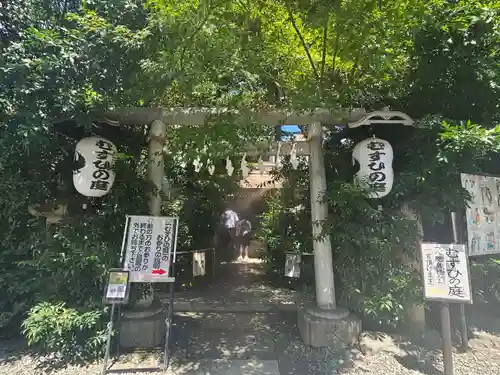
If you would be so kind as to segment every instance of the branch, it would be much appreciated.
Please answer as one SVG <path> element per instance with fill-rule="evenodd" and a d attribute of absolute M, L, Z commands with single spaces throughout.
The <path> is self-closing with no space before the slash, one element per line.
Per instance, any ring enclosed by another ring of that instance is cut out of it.
<path fill-rule="evenodd" d="M 335 34 L 335 39 L 333 48 L 332 65 L 332 74 L 335 75 L 336 71 L 336 59 L 338 54 L 340 38 L 340 34 L 339 29 L 337 25 L 338 20 L 336 20 Z"/>
<path fill-rule="evenodd" d="M 333 47 L 332 64 L 332 77 L 335 77 L 336 71 L 336 59 L 338 55 L 340 39 L 339 17 L 341 2 L 341 0 L 337 0 L 335 6 L 336 6 L 335 25 L 335 38 Z"/>
<path fill-rule="evenodd" d="M 296 33 L 299 38 L 304 49 L 312 69 L 317 80 L 319 81 L 320 79 L 318 72 L 314 63 L 308 47 L 299 29 L 298 28 L 294 18 L 291 10 L 289 8 L 288 12 L 289 14 L 289 18 L 294 28 Z"/>
<path fill-rule="evenodd" d="M 328 34 L 328 30 L 329 14 L 327 14 L 325 21 L 323 33 L 323 39 L 322 54 L 322 58 L 320 72 L 321 84 L 323 84 L 324 80 L 324 75 L 326 59 L 327 43 Z"/>

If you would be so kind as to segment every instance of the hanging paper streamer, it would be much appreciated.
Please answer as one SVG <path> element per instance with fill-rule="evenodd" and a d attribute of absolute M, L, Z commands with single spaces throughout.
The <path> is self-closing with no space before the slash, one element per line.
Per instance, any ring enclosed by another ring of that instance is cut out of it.
<path fill-rule="evenodd" d="M 259 170 L 261 175 L 263 175 L 265 171 L 264 164 L 263 159 L 262 161 L 262 156 L 259 156 L 258 163 Z"/>
<path fill-rule="evenodd" d="M 280 155 L 282 142 L 278 142 L 278 144 L 275 163 L 276 168 L 281 168 L 281 160 Z"/>
<path fill-rule="evenodd" d="M 203 164 L 200 160 L 199 158 L 196 158 L 193 162 L 194 169 L 196 173 L 199 173 L 203 165 Z"/>
<path fill-rule="evenodd" d="M 300 277 L 301 267 L 301 254 L 299 253 L 286 253 L 285 264 L 285 276 L 287 277 L 294 278 L 298 278 Z"/>
<path fill-rule="evenodd" d="M 297 169 L 298 167 L 299 162 L 297 158 L 297 152 L 296 143 L 294 143 L 293 142 L 292 147 L 290 154 L 290 162 L 292 166 L 293 169 Z"/>
<path fill-rule="evenodd" d="M 210 159 L 207 164 L 207 168 L 210 175 L 214 175 L 213 174 L 215 170 L 215 166 Z"/>
<path fill-rule="evenodd" d="M 232 176 L 234 169 L 231 159 L 227 155 L 226 162 L 226 169 L 228 176 Z"/>
<path fill-rule="evenodd" d="M 193 255 L 192 264 L 193 268 L 192 271 L 193 277 L 202 276 L 206 275 L 206 269 L 205 252 L 194 252 Z"/>
<path fill-rule="evenodd" d="M 247 164 L 246 157 L 246 153 L 244 153 L 242 158 L 240 166 L 242 174 L 242 177 L 245 178 L 249 175 L 249 168 Z"/>

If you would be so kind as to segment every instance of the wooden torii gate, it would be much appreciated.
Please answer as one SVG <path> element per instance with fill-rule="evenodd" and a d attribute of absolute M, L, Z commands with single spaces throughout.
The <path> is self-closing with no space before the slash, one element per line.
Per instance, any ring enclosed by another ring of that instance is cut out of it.
<path fill-rule="evenodd" d="M 318 239 L 322 229 L 320 225 L 328 219 L 328 204 L 320 199 L 327 189 L 322 145 L 323 135 L 322 124 L 346 124 L 351 128 L 375 124 L 400 124 L 413 127 L 413 120 L 402 112 L 388 111 L 379 111 L 368 113 L 363 109 L 337 110 L 322 109 L 300 110 L 272 109 L 262 110 L 215 108 L 128 108 L 100 114 L 100 118 L 109 124 L 117 126 L 123 125 L 145 125 L 150 124 L 148 177 L 157 188 L 150 198 L 150 214 L 158 217 L 161 213 L 161 198 L 159 194 L 163 184 L 164 174 L 164 164 L 163 155 L 168 149 L 165 140 L 168 126 L 202 126 L 211 118 L 222 115 L 232 115 L 236 123 L 249 119 L 267 126 L 288 125 L 304 125 L 308 127 L 308 140 L 296 143 L 297 155 L 309 155 L 309 167 L 314 258 L 316 293 L 316 304 L 299 309 L 299 329 L 305 343 L 317 347 L 322 347 L 334 344 L 341 338 L 344 343 L 354 344 L 361 329 L 360 322 L 349 314 L 348 310 L 336 307 L 331 242 L 328 236 Z M 291 145 L 283 144 L 279 152 L 286 155 L 290 153 Z M 276 153 L 276 143 L 270 143 L 267 148 L 269 153 Z M 249 147 L 248 152 L 257 152 L 255 147 Z"/>

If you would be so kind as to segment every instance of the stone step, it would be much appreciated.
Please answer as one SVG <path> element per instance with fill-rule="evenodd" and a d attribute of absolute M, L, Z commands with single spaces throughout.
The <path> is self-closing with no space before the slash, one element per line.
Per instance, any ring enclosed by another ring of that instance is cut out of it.
<path fill-rule="evenodd" d="M 166 371 L 162 371 L 163 361 L 163 352 L 159 351 L 151 352 L 135 352 L 122 355 L 116 360 L 111 362 L 107 373 L 147 373 L 160 372 L 166 375 L 229 375 L 244 374 L 280 375 L 278 361 L 273 359 L 265 360 L 255 358 L 247 359 L 207 358 L 185 358 L 174 355 L 170 358 L 169 364 Z"/>
<path fill-rule="evenodd" d="M 272 322 L 278 319 L 276 313 L 248 313 L 244 312 L 234 313 L 216 313 L 212 312 L 206 313 L 180 312 L 174 314 L 173 319 L 176 327 L 180 329 L 185 329 L 216 330 L 224 330 L 231 329 L 239 332 L 260 333 L 264 333 L 269 332 L 272 328 Z"/>
<path fill-rule="evenodd" d="M 233 333 L 220 330 L 209 330 L 201 332 L 191 332 L 190 334 L 174 329 L 172 337 L 172 356 L 177 358 L 192 359 L 245 359 L 258 358 L 262 360 L 274 359 L 275 353 L 275 344 L 272 337 L 260 333 L 250 334 L 251 333 L 242 334 L 238 332 Z"/>
<path fill-rule="evenodd" d="M 257 358 L 261 360 L 267 360 L 274 359 L 276 349 L 275 345 L 276 329 L 280 315 L 274 314 L 222 313 L 196 314 L 192 313 L 184 314 L 174 314 L 172 337 L 172 354 L 175 358 L 192 359 L 246 359 Z"/>
<path fill-rule="evenodd" d="M 228 313 L 243 312 L 266 312 L 289 311 L 297 311 L 297 303 L 294 301 L 274 301 L 266 302 L 256 298 L 252 300 L 236 301 L 224 301 L 212 300 L 202 301 L 193 301 L 176 299 L 174 303 L 174 312 L 195 312 L 199 313 L 214 312 Z"/>
<path fill-rule="evenodd" d="M 260 360 L 256 359 L 248 360 L 236 360 L 214 359 L 203 359 L 205 360 L 189 361 L 173 361 L 170 365 L 166 375 L 182 374 L 183 375 L 244 375 L 280 375 L 278 361 L 274 360 Z"/>

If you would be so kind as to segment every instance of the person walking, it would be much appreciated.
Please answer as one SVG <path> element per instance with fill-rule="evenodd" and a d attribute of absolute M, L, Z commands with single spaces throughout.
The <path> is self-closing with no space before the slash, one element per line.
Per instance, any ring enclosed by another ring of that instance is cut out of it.
<path fill-rule="evenodd" d="M 229 238 L 228 237 L 229 242 L 228 245 L 233 251 L 236 250 L 236 225 L 239 220 L 239 218 L 236 212 L 229 208 L 221 215 L 221 222 L 227 233 Z"/>
<path fill-rule="evenodd" d="M 248 251 L 251 238 L 251 230 L 252 228 L 251 223 L 247 218 L 243 218 L 237 222 L 236 227 L 236 238 L 237 246 L 239 250 L 239 257 L 236 259 L 240 261 L 243 260 L 247 261 L 249 259 L 248 255 Z"/>

